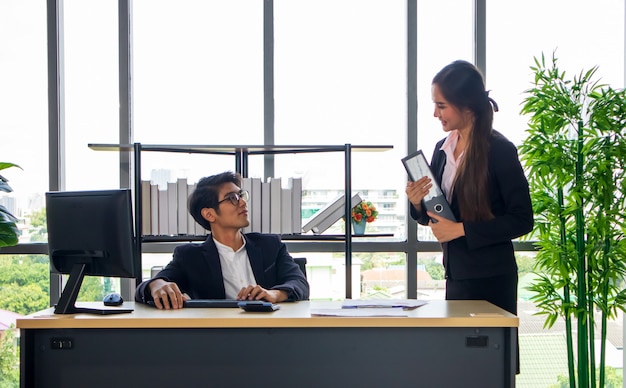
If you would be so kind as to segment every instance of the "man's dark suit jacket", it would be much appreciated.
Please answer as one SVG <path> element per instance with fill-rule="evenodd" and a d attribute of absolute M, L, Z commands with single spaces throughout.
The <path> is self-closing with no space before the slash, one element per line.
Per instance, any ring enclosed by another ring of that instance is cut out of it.
<path fill-rule="evenodd" d="M 175 248 L 172 261 L 152 279 L 143 282 L 136 288 L 135 301 L 146 303 L 152 300 L 148 286 L 151 280 L 160 278 L 171 282 L 175 282 L 183 293 L 187 293 L 192 299 L 225 299 L 225 291 L 219 255 L 213 239 L 210 235 L 204 243 L 194 243 L 182 245 Z M 288 292 L 288 301 L 305 300 L 309 298 L 309 285 L 302 272 L 288 252 L 286 246 L 277 235 L 253 233 L 243 234 L 246 241 L 246 249 L 257 284 L 266 289 L 283 290 Z"/>
<path fill-rule="evenodd" d="M 528 183 L 518 157 L 517 150 L 513 143 L 494 130 L 490 140 L 488 163 L 490 206 L 495 218 L 488 221 L 467 222 L 462 220 L 458 202 L 454 191 L 451 206 L 456 219 L 464 224 L 465 236 L 442 244 L 443 258 L 447 277 L 457 280 L 474 279 L 517 273 L 517 267 L 511 240 L 526 234 L 532 230 L 534 221 Z M 431 168 L 436 180 L 440 185 L 446 161 L 446 153 L 440 149 L 446 139 L 442 139 L 436 145 L 431 164 Z M 412 217 L 425 226 L 430 218 L 424 213 L 419 213 L 410 205 Z"/>

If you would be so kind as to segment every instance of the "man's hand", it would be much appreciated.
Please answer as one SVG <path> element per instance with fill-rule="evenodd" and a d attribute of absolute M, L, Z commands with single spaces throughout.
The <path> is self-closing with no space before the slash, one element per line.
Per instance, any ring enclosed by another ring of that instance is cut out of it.
<path fill-rule="evenodd" d="M 162 279 L 156 279 L 149 284 L 150 292 L 155 304 L 158 309 L 179 309 L 183 307 L 183 301 L 190 299 L 188 295 L 181 292 L 176 283 L 166 281 Z"/>
<path fill-rule="evenodd" d="M 258 285 L 251 285 L 242 288 L 239 292 L 237 296 L 237 300 L 264 300 L 272 303 L 276 303 L 284 301 L 288 299 L 288 292 L 281 290 L 267 290 Z"/>
<path fill-rule="evenodd" d="M 455 222 L 439 216 L 431 212 L 427 212 L 428 216 L 431 217 L 431 221 L 428 223 L 432 231 L 438 242 L 442 243 L 450 241 L 465 235 L 463 223 L 459 222 Z M 437 220 L 433 223 L 432 219 Z"/>

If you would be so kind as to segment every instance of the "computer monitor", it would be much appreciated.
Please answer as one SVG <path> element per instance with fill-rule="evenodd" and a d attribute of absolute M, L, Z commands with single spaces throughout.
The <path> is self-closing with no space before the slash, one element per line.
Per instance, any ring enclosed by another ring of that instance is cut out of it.
<path fill-rule="evenodd" d="M 101 309 L 76 307 L 75 303 L 85 275 L 109 277 L 135 278 L 137 274 L 135 247 L 136 242 L 134 234 L 131 195 L 130 189 L 116 189 L 114 190 L 46 192 L 46 205 L 48 236 L 48 247 L 51 273 L 70 274 L 54 312 L 58 314 L 87 313 L 102 314 L 127 313 L 134 310 L 123 308 L 107 308 Z"/>

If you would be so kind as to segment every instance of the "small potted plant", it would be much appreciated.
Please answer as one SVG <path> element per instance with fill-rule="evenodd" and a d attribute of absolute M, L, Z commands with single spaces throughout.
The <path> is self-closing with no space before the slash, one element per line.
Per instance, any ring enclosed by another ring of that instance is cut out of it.
<path fill-rule="evenodd" d="M 353 229 L 354 235 L 363 235 L 365 231 L 365 227 L 367 223 L 373 222 L 378 216 L 378 212 L 372 202 L 363 200 L 352 209 L 351 218 Z"/>

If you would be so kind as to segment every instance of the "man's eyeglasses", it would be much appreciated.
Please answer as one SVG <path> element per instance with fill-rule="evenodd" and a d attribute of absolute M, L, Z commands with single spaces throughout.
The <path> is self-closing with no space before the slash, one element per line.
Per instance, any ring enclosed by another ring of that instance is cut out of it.
<path fill-rule="evenodd" d="M 222 203 L 223 202 L 228 201 L 235 206 L 238 206 L 239 204 L 240 199 L 242 199 L 247 202 L 248 202 L 249 198 L 249 192 L 245 190 L 240 190 L 242 191 L 228 193 L 222 200 L 218 201 L 218 205 Z"/>

